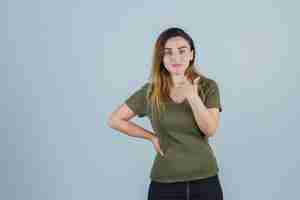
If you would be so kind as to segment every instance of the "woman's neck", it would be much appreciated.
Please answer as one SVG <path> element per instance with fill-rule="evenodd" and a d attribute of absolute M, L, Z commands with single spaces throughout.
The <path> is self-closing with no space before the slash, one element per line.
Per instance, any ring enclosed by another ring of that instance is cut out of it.
<path fill-rule="evenodd" d="M 187 80 L 186 76 L 182 74 L 183 75 L 173 75 L 171 76 L 173 85 L 175 87 L 182 84 L 186 81 L 187 81 Z"/>

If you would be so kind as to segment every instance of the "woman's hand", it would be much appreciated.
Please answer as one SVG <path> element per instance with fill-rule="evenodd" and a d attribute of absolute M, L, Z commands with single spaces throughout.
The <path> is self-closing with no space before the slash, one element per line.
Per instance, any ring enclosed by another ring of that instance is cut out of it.
<path fill-rule="evenodd" d="M 180 84 L 175 87 L 178 93 L 181 94 L 187 99 L 194 98 L 192 97 L 198 96 L 198 83 L 200 79 L 200 77 L 196 77 L 198 78 L 194 79 L 193 83 L 192 83 L 186 79 Z"/>
<path fill-rule="evenodd" d="M 151 139 L 152 144 L 153 144 L 156 151 L 157 152 L 161 154 L 163 157 L 164 155 L 164 154 L 160 147 L 159 138 L 157 136 L 153 136 Z"/>
<path fill-rule="evenodd" d="M 200 77 L 198 77 L 192 81 L 194 82 L 192 83 L 191 83 L 188 81 L 185 82 L 187 83 L 183 85 L 184 89 L 183 89 L 185 97 L 189 100 L 191 98 L 198 96 L 198 83 L 200 79 Z"/>

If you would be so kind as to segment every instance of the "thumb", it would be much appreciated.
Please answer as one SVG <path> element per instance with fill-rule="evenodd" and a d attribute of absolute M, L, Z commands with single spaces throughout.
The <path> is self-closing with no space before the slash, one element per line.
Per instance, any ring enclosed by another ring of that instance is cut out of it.
<path fill-rule="evenodd" d="M 194 78 L 193 84 L 196 85 L 197 85 L 200 79 L 200 76 L 198 76 L 195 80 Z"/>
<path fill-rule="evenodd" d="M 164 154 L 160 147 L 161 146 L 158 147 L 159 152 L 163 157 L 164 155 Z"/>
<path fill-rule="evenodd" d="M 159 150 L 161 155 L 164 156 L 164 154 L 162 150 L 161 149 Z"/>
<path fill-rule="evenodd" d="M 194 79 L 193 83 L 195 91 L 196 90 L 198 90 L 198 83 L 200 79 L 200 77 L 196 77 L 198 78 Z"/>

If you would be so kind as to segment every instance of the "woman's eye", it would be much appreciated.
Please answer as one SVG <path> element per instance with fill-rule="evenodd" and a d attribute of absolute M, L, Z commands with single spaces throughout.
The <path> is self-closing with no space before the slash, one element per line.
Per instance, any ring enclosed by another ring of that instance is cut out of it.
<path fill-rule="evenodd" d="M 165 52 L 165 55 L 172 55 L 172 53 L 170 52 Z"/>
<path fill-rule="evenodd" d="M 178 52 L 180 52 L 180 54 L 184 54 L 185 52 L 186 51 L 182 50 Z"/>

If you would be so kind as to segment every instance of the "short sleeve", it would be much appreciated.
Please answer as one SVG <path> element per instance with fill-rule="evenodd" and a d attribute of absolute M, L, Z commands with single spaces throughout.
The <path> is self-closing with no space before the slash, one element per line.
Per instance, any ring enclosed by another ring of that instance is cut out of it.
<path fill-rule="evenodd" d="M 130 96 L 125 100 L 126 105 L 136 114 L 139 116 L 137 117 L 144 117 L 147 113 L 147 98 L 146 100 L 147 91 L 149 84 L 150 83 L 145 83 L 143 86 L 136 91 Z"/>
<path fill-rule="evenodd" d="M 222 112 L 223 109 L 221 103 L 220 99 L 220 95 L 219 88 L 215 80 L 210 79 L 210 85 L 208 89 L 207 96 L 205 102 L 206 107 L 209 108 L 219 108 L 219 112 Z"/>

